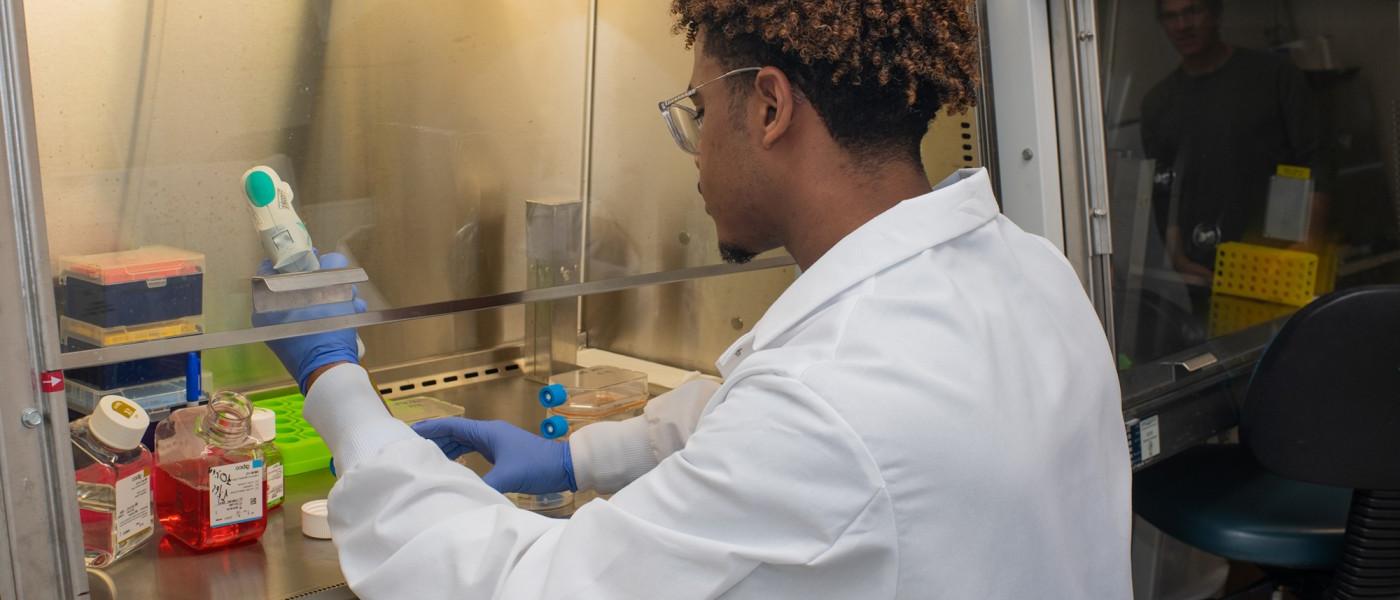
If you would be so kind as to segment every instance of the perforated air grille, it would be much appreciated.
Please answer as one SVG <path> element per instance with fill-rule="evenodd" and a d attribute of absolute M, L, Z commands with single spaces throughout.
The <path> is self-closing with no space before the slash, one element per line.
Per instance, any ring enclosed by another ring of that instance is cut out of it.
<path fill-rule="evenodd" d="M 521 366 L 516 361 L 484 365 L 462 370 L 438 373 L 415 378 L 395 381 L 379 382 L 378 391 L 381 396 L 388 398 L 419 395 L 427 391 L 456 387 L 495 378 L 517 376 L 521 371 Z"/>

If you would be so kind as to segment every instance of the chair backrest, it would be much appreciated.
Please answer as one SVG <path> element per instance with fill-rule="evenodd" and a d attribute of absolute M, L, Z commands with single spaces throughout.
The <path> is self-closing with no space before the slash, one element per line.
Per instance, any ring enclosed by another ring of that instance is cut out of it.
<path fill-rule="evenodd" d="M 1321 484 L 1369 490 L 1400 490 L 1400 285 L 1355 288 L 1330 294 L 1301 309 L 1286 322 L 1261 358 L 1249 386 L 1241 418 L 1241 440 L 1263 466 L 1281 476 Z"/>

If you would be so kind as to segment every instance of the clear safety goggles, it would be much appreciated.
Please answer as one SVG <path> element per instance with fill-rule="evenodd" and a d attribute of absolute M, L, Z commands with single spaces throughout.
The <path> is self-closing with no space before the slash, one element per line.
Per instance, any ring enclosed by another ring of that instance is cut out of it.
<path fill-rule="evenodd" d="M 689 103 L 690 99 L 700 89 L 712 83 L 737 74 L 760 70 L 762 67 L 749 67 L 732 70 L 698 85 L 680 94 L 657 104 L 662 116 L 673 139 L 682 150 L 693 155 L 698 153 L 699 137 L 704 114 Z"/>

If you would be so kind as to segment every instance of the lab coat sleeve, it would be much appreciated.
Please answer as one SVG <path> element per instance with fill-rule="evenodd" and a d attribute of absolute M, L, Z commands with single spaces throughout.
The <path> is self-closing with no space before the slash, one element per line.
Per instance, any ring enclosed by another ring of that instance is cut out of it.
<path fill-rule="evenodd" d="M 854 523 L 868 523 L 884 492 L 876 468 L 856 436 L 834 410 L 798 381 L 779 376 L 754 376 L 734 386 L 724 402 L 706 415 L 687 445 L 609 500 L 592 500 L 568 520 L 554 520 L 515 508 L 467 469 L 446 459 L 434 445 L 422 439 L 367 436 L 385 443 L 377 449 L 359 445 L 357 458 L 329 495 L 330 522 L 342 569 L 352 590 L 367 600 L 382 598 L 714 598 L 743 583 L 758 565 L 805 565 L 822 559 Z M 340 388 L 338 398 L 308 398 L 338 404 L 378 402 L 368 385 L 361 391 Z M 351 431 L 325 431 L 335 451 L 343 434 L 359 436 L 364 426 Z"/>
<path fill-rule="evenodd" d="M 683 384 L 671 391 L 656 397 L 647 404 L 643 415 L 618 422 L 600 422 L 587 425 L 569 437 L 576 482 L 580 490 L 593 490 L 605 494 L 614 493 L 649 471 L 669 455 L 683 447 L 695 429 L 703 410 L 720 385 L 716 379 L 700 378 Z"/>

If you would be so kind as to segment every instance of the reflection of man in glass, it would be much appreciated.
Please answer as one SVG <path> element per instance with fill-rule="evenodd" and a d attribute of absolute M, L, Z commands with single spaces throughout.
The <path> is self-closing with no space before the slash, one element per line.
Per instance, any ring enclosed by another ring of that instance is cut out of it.
<path fill-rule="evenodd" d="M 1270 180 L 1281 164 L 1316 168 L 1321 138 L 1318 116 L 1302 73 L 1279 55 L 1229 46 L 1219 34 L 1223 0 L 1157 0 L 1158 20 L 1181 58 L 1181 64 L 1146 95 L 1142 108 L 1142 138 L 1147 155 L 1157 161 L 1159 172 L 1171 170 L 1173 183 L 1171 198 L 1157 203 L 1159 222 L 1165 224 L 1164 239 L 1174 268 L 1192 279 L 1208 282 L 1214 262 L 1215 246 L 1222 241 L 1245 241 L 1261 238 Z M 1312 236 L 1320 235 L 1321 201 L 1314 199 Z"/>

